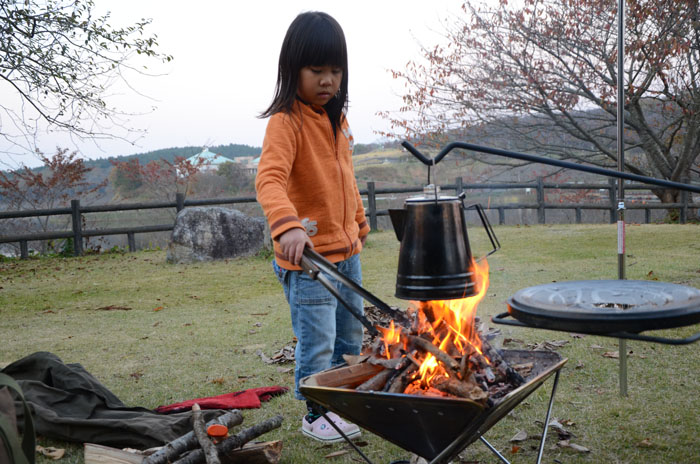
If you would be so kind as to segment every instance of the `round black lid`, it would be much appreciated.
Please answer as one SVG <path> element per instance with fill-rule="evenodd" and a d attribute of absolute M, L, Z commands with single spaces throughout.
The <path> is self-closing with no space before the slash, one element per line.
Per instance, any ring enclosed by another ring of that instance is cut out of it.
<path fill-rule="evenodd" d="M 700 290 L 693 287 L 654 281 L 616 280 L 592 280 L 588 281 L 578 281 L 556 282 L 518 290 L 508 301 L 508 309 L 511 316 L 530 326 L 555 330 L 600 334 L 623 332 L 637 333 L 642 331 L 686 326 L 700 322 Z"/>

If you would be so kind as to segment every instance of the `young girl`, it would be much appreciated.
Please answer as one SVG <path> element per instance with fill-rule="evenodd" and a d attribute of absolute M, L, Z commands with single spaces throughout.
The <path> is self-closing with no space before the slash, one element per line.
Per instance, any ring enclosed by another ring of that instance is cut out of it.
<path fill-rule="evenodd" d="M 353 139 L 345 116 L 348 98 L 348 74 L 346 42 L 341 27 L 331 16 L 320 12 L 310 12 L 298 15 L 288 29 L 281 48 L 275 93 L 272 104 L 261 116 L 269 118 L 256 180 L 257 198 L 266 216 L 274 243 L 275 258 L 273 265 L 290 307 L 293 330 L 297 338 L 295 377 L 295 397 L 304 400 L 298 388 L 300 379 L 343 362 L 342 354 L 359 354 L 362 345 L 363 327 L 328 290 L 301 271 L 299 265 L 304 247 L 310 247 L 337 265 L 341 273 L 361 285 L 361 268 L 359 255 L 369 231 L 361 198 L 356 184 L 352 162 Z M 302 418 L 302 433 L 322 441 L 335 441 L 343 439 L 307 402 L 308 413 Z M 356 425 L 345 422 L 332 412 L 327 416 L 349 437 L 359 436 L 360 430 Z M 363 299 L 339 283 L 338 287 L 345 301 L 363 313 Z"/>

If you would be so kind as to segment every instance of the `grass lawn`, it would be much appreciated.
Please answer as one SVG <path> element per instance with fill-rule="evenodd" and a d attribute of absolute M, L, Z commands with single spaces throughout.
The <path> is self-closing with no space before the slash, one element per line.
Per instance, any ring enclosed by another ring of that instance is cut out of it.
<path fill-rule="evenodd" d="M 167 264 L 162 251 L 72 257 L 0 261 L 0 365 L 4 365 L 37 351 L 51 351 L 67 363 L 80 363 L 128 405 L 152 408 L 163 404 L 255 387 L 293 384 L 292 366 L 268 365 L 255 353 L 261 349 L 268 357 L 293 340 L 288 308 L 267 256 L 185 266 Z M 617 351 L 617 339 L 500 326 L 504 338 L 516 339 L 506 348 L 521 349 L 545 341 L 567 341 L 558 351 L 569 360 L 562 372 L 553 413 L 574 435 L 571 442 L 590 449 L 589 454 L 558 446 L 553 429 L 547 439 L 544 462 L 577 463 L 700 463 L 699 431 L 700 391 L 700 352 L 697 345 L 674 346 L 628 341 L 629 396 L 620 398 L 618 387 L 618 360 L 603 356 L 604 352 Z M 524 227 L 494 227 L 503 248 L 489 258 L 491 286 L 477 313 L 484 319 L 504 310 L 507 298 L 520 288 L 556 281 L 617 278 L 616 226 L 612 225 L 548 225 Z M 629 225 L 627 232 L 627 278 L 676 283 L 700 288 L 700 227 L 693 225 Z M 282 463 L 361 462 L 354 452 L 327 459 L 328 454 L 344 449 L 344 444 L 325 446 L 304 438 L 299 431 L 304 404 L 286 393 L 255 410 L 244 410 L 244 427 L 280 413 L 285 417 L 282 427 L 263 437 L 284 440 Z M 530 436 L 540 434 L 551 386 L 550 380 L 484 436 L 513 463 L 534 463 L 539 439 L 526 440 L 514 448 L 509 439 L 522 429 Z M 391 231 L 373 233 L 363 254 L 364 287 L 390 304 L 405 307 L 407 303 L 393 297 L 399 243 Z M 365 431 L 363 451 L 377 464 L 410 457 L 405 451 Z M 462 462 L 498 462 L 483 444 L 477 442 L 462 453 Z M 39 444 L 68 448 L 62 463 L 83 463 L 82 446 L 41 438 Z M 696 333 L 698 326 L 653 333 L 678 338 Z M 470 229 L 475 254 L 486 247 L 477 227 Z"/>

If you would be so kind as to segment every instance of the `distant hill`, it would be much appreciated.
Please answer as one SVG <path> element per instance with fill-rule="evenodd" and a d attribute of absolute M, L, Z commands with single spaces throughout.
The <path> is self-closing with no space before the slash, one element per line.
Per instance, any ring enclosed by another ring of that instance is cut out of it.
<path fill-rule="evenodd" d="M 177 157 L 181 157 L 188 158 L 202 151 L 203 147 L 199 146 L 189 146 L 185 147 L 177 147 L 161 149 L 138 154 L 112 157 L 90 160 L 85 160 L 85 165 L 92 168 L 111 168 L 111 161 L 117 161 L 122 162 L 134 159 L 138 159 L 140 164 L 143 165 L 151 161 L 163 159 L 171 162 Z M 261 147 L 255 147 L 239 144 L 228 144 L 208 147 L 209 151 L 229 158 L 233 158 L 243 156 L 258 156 L 261 152 Z"/>

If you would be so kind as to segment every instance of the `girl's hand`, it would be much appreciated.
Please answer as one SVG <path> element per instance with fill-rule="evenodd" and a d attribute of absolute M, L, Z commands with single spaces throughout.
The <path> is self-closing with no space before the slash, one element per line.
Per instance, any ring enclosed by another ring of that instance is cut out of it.
<path fill-rule="evenodd" d="M 304 229 L 294 228 L 283 233 L 279 238 L 279 242 L 281 246 L 284 259 L 298 266 L 300 262 L 304 248 L 307 246 L 313 249 L 313 244 L 307 235 Z"/>

